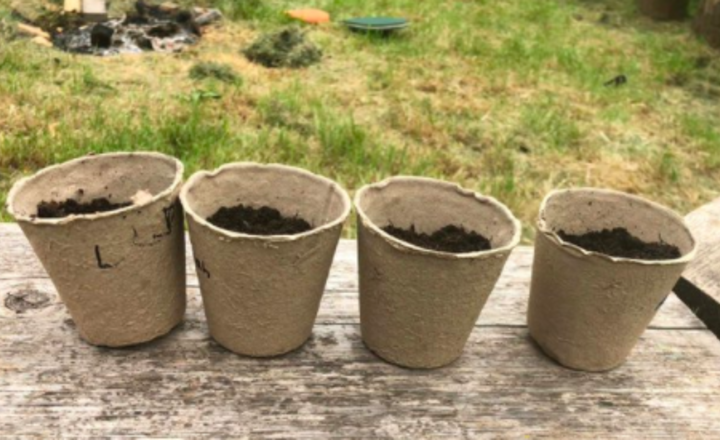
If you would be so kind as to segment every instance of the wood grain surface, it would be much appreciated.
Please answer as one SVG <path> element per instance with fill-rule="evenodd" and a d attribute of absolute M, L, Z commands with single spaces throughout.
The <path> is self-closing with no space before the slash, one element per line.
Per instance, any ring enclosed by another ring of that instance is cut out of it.
<path fill-rule="evenodd" d="M 355 241 L 341 242 L 312 339 L 296 352 L 275 359 L 254 359 L 234 355 L 214 343 L 208 334 L 194 271 L 189 264 L 187 320 L 167 337 L 138 347 L 119 350 L 92 347 L 80 340 L 52 285 L 16 225 L 0 225 L 0 435 L 10 438 L 98 438 L 121 436 L 172 438 L 554 438 L 720 438 L 720 342 L 674 295 L 670 296 L 626 364 L 608 373 L 592 374 L 564 369 L 546 358 L 528 338 L 525 320 L 532 250 L 522 247 L 513 254 L 474 331 L 462 358 L 451 366 L 433 371 L 411 371 L 383 363 L 363 346 L 359 332 Z"/>

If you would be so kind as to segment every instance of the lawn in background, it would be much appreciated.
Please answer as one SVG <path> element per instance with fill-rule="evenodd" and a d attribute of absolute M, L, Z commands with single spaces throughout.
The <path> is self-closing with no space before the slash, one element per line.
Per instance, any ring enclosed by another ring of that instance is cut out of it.
<path fill-rule="evenodd" d="M 281 11 L 301 4 L 291 1 L 202 1 L 193 3 L 219 7 L 227 14 L 224 23 L 209 30 L 199 45 L 177 55 L 156 54 L 102 58 L 66 54 L 14 37 L 10 0 L 0 0 L 0 204 L 14 180 L 48 165 L 93 152 L 157 150 L 182 158 L 189 173 L 233 161 L 279 162 L 304 167 L 336 179 L 351 191 L 366 183 L 397 174 L 425 175 L 455 181 L 504 201 L 522 219 L 529 240 L 540 199 L 552 188 L 593 185 L 641 194 L 685 212 L 718 196 L 720 189 L 720 56 L 692 35 L 689 23 L 657 24 L 639 16 L 632 0 L 516 0 L 499 1 L 394 0 L 317 0 L 313 5 L 327 9 L 335 20 L 361 15 L 400 15 L 413 21 L 412 28 L 390 39 L 351 34 L 338 24 L 307 28 L 309 37 L 324 49 L 323 62 L 304 70 L 271 70 L 249 63 L 239 51 L 261 33 L 288 24 Z M 228 64 L 241 79 L 228 82 L 188 75 L 198 61 Z M 603 85 L 617 75 L 626 75 L 627 83 L 617 87 Z M 131 7 L 131 0 L 113 1 L 114 12 Z"/>

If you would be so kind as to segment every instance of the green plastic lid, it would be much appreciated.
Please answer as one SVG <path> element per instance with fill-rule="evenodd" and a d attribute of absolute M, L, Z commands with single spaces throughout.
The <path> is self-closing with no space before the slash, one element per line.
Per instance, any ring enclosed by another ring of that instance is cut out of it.
<path fill-rule="evenodd" d="M 405 28 L 409 26 L 409 21 L 403 18 L 385 17 L 364 17 L 360 18 L 354 18 L 345 20 L 344 22 L 350 29 L 367 30 L 397 30 Z"/>

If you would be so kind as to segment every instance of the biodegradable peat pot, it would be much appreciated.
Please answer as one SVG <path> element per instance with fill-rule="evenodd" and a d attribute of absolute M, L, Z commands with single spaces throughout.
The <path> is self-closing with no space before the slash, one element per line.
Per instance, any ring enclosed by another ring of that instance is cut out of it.
<path fill-rule="evenodd" d="M 47 168 L 15 184 L 8 197 L 8 211 L 15 217 L 52 280 L 74 321 L 81 336 L 91 344 L 114 347 L 131 345 L 149 341 L 167 333 L 181 321 L 186 308 L 183 215 L 178 196 L 182 184 L 183 166 L 177 159 L 155 153 L 117 153 L 85 157 Z M 113 211 L 56 218 L 38 218 L 38 204 L 51 201 L 60 202 L 70 199 L 85 203 L 97 198 L 105 198 L 114 203 L 134 203 L 130 206 Z"/>
<path fill-rule="evenodd" d="M 459 357 L 512 249 L 519 243 L 521 231 L 520 224 L 506 207 L 495 200 L 464 189 L 455 184 L 426 178 L 396 177 L 363 188 L 356 194 L 355 203 L 358 215 L 361 327 L 363 340 L 369 349 L 385 360 L 404 367 L 429 369 L 447 365 Z M 481 234 L 491 241 L 492 250 L 460 254 L 428 250 L 398 239 L 382 230 L 389 225 L 404 228 L 414 227 L 421 233 L 431 233 L 449 225 L 456 225 Z"/>
<path fill-rule="evenodd" d="M 623 363 L 688 264 L 695 255 L 695 242 L 682 217 L 662 206 L 635 196 L 609 190 L 593 189 L 573 189 L 553 192 L 542 203 L 538 221 L 528 318 L 531 336 L 547 355 L 567 367 L 588 371 L 606 371 Z M 560 238 L 559 233 L 579 234 L 621 227 L 644 242 L 662 242 L 678 247 L 680 258 L 656 261 L 619 258 L 585 250 Z"/>
<path fill-rule="evenodd" d="M 689 0 L 637 0 L 639 9 L 641 13 L 655 20 L 661 21 L 682 20 L 688 17 Z"/>
<path fill-rule="evenodd" d="M 224 166 L 213 172 L 199 172 L 191 177 L 180 194 L 187 213 L 191 239 L 210 333 L 217 342 L 235 353 L 256 357 L 266 357 L 284 354 L 301 346 L 310 337 L 343 225 L 351 210 L 351 202 L 346 192 L 334 182 L 301 169 L 278 165 L 263 165 L 251 163 L 237 163 Z M 234 232 L 217 227 L 206 220 L 223 207 L 232 207 L 241 204 L 257 208 L 268 206 L 278 210 L 284 216 L 299 216 L 314 226 L 311 230 L 300 234 L 260 236 Z"/>

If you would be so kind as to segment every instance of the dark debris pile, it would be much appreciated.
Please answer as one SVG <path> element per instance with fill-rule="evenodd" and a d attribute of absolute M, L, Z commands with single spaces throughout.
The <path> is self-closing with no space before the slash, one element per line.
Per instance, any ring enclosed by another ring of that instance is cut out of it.
<path fill-rule="evenodd" d="M 249 61 L 271 68 L 302 68 L 320 62 L 322 58 L 322 50 L 313 43 L 307 40 L 306 33 L 297 27 L 291 26 L 275 32 L 262 34 L 248 47 L 242 51 Z"/>

